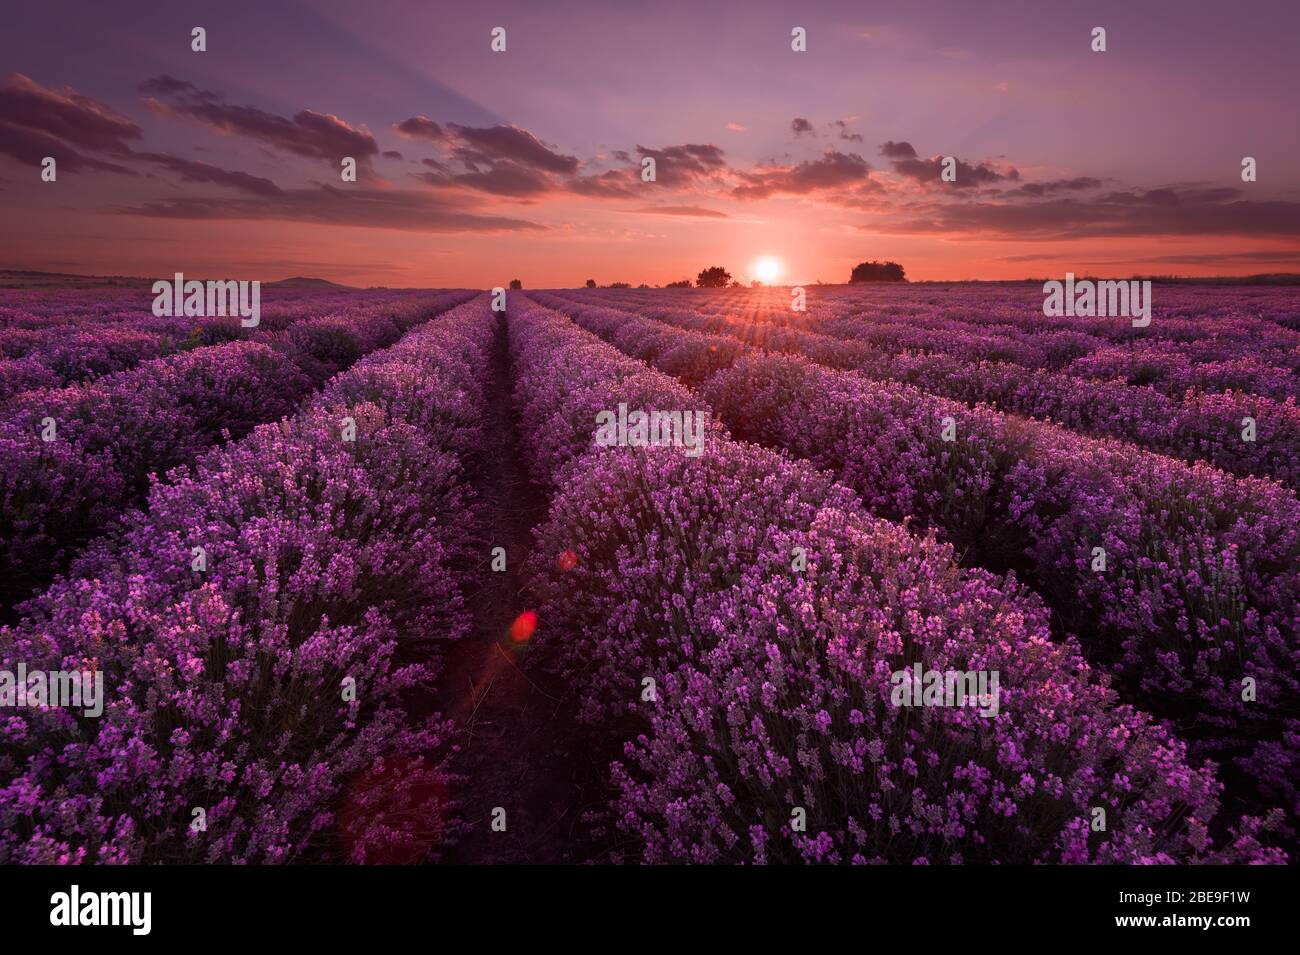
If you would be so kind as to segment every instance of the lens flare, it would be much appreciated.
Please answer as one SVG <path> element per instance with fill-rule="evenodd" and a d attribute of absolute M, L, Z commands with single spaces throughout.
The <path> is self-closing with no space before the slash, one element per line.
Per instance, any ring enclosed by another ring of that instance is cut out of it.
<path fill-rule="evenodd" d="M 537 613 L 532 610 L 527 610 L 516 617 L 509 630 L 511 640 L 516 643 L 523 643 L 528 641 L 535 632 L 537 624 Z"/>

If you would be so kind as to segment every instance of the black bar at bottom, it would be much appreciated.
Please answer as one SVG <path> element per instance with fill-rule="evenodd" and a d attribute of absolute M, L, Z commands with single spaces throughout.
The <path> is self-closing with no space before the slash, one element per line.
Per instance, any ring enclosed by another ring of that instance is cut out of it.
<path fill-rule="evenodd" d="M 298 945 L 311 939 L 333 946 L 350 937 L 372 939 L 398 933 L 445 945 L 462 932 L 486 933 L 489 945 L 501 931 L 547 936 L 557 933 L 569 940 L 609 938 L 610 926 L 626 941 L 649 940 L 670 927 L 701 926 L 728 939 L 778 928 L 837 934 L 851 920 L 854 934 L 875 941 L 897 933 L 918 939 L 971 939 L 975 927 L 999 939 L 1035 941 L 1088 937 L 1185 938 L 1192 933 L 1227 943 L 1262 929 L 1277 935 L 1294 923 L 1294 872 L 1288 868 L 1258 867 L 872 867 L 811 870 L 759 869 L 540 867 L 291 867 L 10 867 L 0 870 L 0 910 L 7 944 L 32 937 L 90 942 L 110 938 L 127 945 L 192 941 Z M 52 924 L 52 917 L 70 924 L 74 884 L 80 921 L 117 919 L 118 925 Z M 141 934 L 144 897 L 117 894 L 148 892 L 148 935 Z"/>

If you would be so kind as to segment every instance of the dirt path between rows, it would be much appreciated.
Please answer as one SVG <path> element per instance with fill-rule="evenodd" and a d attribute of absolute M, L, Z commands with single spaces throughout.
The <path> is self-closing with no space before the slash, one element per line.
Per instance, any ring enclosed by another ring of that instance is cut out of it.
<path fill-rule="evenodd" d="M 475 624 L 472 634 L 453 648 L 446 659 L 438 708 L 462 725 L 461 750 L 452 767 L 463 778 L 453 795 L 470 830 L 441 855 L 446 864 L 587 862 L 599 854 L 592 825 L 583 817 L 605 803 L 599 782 L 603 768 L 594 765 L 575 728 L 571 691 L 539 668 L 527 667 L 527 645 L 511 639 L 512 622 L 532 607 L 522 574 L 533 545 L 532 529 L 546 518 L 547 497 L 529 478 L 519 444 L 506 323 L 502 321 L 492 360 L 485 464 L 479 488 L 486 517 L 487 548 L 505 547 L 506 571 L 494 572 L 485 564 L 482 588 L 470 598 Z M 505 809 L 505 831 L 492 829 L 496 808 Z"/>

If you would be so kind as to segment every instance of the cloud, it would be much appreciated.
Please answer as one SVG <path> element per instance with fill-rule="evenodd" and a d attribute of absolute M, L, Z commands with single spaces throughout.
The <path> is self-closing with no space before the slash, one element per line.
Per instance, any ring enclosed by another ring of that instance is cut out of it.
<path fill-rule="evenodd" d="M 1081 176 L 1068 179 L 1061 179 L 1038 183 L 1025 183 L 1015 189 L 1007 191 L 1003 195 L 1022 195 L 1039 197 L 1063 191 L 1080 191 L 1098 188 L 1103 184 L 1102 180 L 1091 177 Z"/>
<path fill-rule="evenodd" d="M 541 231 L 546 227 L 526 220 L 474 213 L 429 193 L 389 189 L 343 189 L 330 186 L 320 186 L 315 188 L 283 191 L 279 196 L 253 199 L 235 198 L 185 198 L 144 203 L 115 209 L 118 214 L 162 218 L 197 220 L 274 220 L 357 227 L 380 228 L 422 233 Z"/>
<path fill-rule="evenodd" d="M 406 138 L 421 138 L 436 142 L 442 142 L 446 137 L 446 131 L 437 123 L 421 114 L 393 124 L 393 129 Z"/>
<path fill-rule="evenodd" d="M 169 154 L 151 153 L 135 153 L 136 157 L 161 166 L 179 175 L 183 181 L 226 185 L 258 196 L 279 196 L 283 191 L 271 180 L 236 171 L 230 171 L 199 161 L 189 160 Z"/>
<path fill-rule="evenodd" d="M 742 132 L 746 131 L 746 127 L 740 123 L 734 122 L 729 122 L 725 124 L 725 128 L 730 131 L 737 132 Z"/>
<path fill-rule="evenodd" d="M 815 131 L 811 122 L 805 118 L 797 117 L 791 121 L 791 129 L 796 137 L 806 134 L 814 136 L 816 135 Z"/>
<path fill-rule="evenodd" d="M 879 146 L 880 154 L 890 159 L 909 159 L 917 157 L 917 153 L 911 144 L 905 141 L 898 142 L 890 141 L 886 141 Z"/>
<path fill-rule="evenodd" d="M 716 210 L 696 206 L 667 205 L 646 207 L 630 210 L 637 213 L 653 214 L 686 217 L 711 218 L 731 218 L 726 214 Z"/>
<path fill-rule="evenodd" d="M 910 158 L 893 160 L 892 169 L 899 174 L 927 186 L 953 186 L 965 188 L 1005 181 L 1018 181 L 1019 173 L 1014 167 L 1003 174 L 985 161 L 974 165 L 960 159 L 955 160 L 956 178 L 954 182 L 943 182 L 941 175 L 944 157 L 934 156 L 928 159 Z"/>
<path fill-rule="evenodd" d="M 498 161 L 481 171 L 471 171 L 463 173 L 450 173 L 442 164 L 425 159 L 425 164 L 434 168 L 432 172 L 416 174 L 416 178 L 434 186 L 462 186 L 495 195 L 519 197 L 534 197 L 553 191 L 556 187 L 548 176 L 509 160 Z"/>
<path fill-rule="evenodd" d="M 83 95 L 68 87 L 58 90 L 42 86 L 23 74 L 11 72 L 0 92 L 0 151 L 22 164 L 39 168 L 46 157 L 55 158 L 58 171 L 79 173 L 94 170 L 135 176 L 139 174 L 119 164 L 84 155 L 79 149 L 110 153 L 115 157 L 131 153 L 127 142 L 142 138 L 140 128 L 104 104 Z"/>
<path fill-rule="evenodd" d="M 856 142 L 863 142 L 863 137 L 859 134 L 850 131 L 847 123 L 843 120 L 835 120 L 830 125 L 839 129 L 838 135 L 841 140 Z"/>
<path fill-rule="evenodd" d="M 569 174 L 576 172 L 579 166 L 578 158 L 555 152 L 531 133 L 514 125 L 500 125 L 482 128 L 451 124 L 449 128 L 462 144 L 458 151 L 458 158 L 468 162 L 492 162 L 504 160 L 552 173 Z"/>
<path fill-rule="evenodd" d="M 1165 264 L 1200 265 L 1214 265 L 1224 263 L 1293 263 L 1300 262 L 1300 249 L 1278 249 L 1276 250 L 1252 250 L 1229 253 L 1216 253 L 1198 254 L 1186 253 L 1153 257 L 1149 261 Z"/>
<path fill-rule="evenodd" d="M 732 190 L 732 195 L 742 199 L 761 199 L 780 194 L 802 195 L 824 190 L 832 190 L 864 186 L 869 180 L 871 167 L 861 156 L 829 150 L 818 160 L 802 162 L 795 166 L 775 167 L 752 173 L 745 172 L 737 173 L 742 182 Z"/>
<path fill-rule="evenodd" d="M 873 221 L 863 229 L 896 233 L 935 233 L 976 234 L 1007 239 L 1057 240 L 1092 237 L 1197 235 L 1300 236 L 1300 203 L 1281 201 L 1247 201 L 1237 198 L 1242 191 L 1232 188 L 1170 188 L 1116 192 L 1087 199 L 1069 197 L 1034 201 L 989 201 L 935 204 L 922 210 Z"/>
<path fill-rule="evenodd" d="M 443 159 L 426 158 L 421 162 L 432 171 L 416 174 L 417 179 L 436 187 L 460 187 L 499 196 L 530 198 L 568 190 L 562 177 L 576 175 L 580 165 L 578 158 L 559 153 L 528 131 L 513 125 L 501 124 L 490 127 L 471 127 L 452 123 L 442 126 L 422 115 L 394 124 L 394 128 L 407 138 L 421 138 L 440 143 L 444 148 Z M 592 184 L 593 195 L 598 191 L 598 184 Z"/>
<path fill-rule="evenodd" d="M 88 169 L 137 176 L 138 172 L 122 165 L 81 155 L 68 144 L 107 154 L 117 159 L 148 163 L 178 174 L 183 181 L 224 185 L 259 196 L 277 196 L 281 190 L 270 180 L 165 153 L 136 151 L 127 143 L 142 138 L 141 128 L 106 105 L 83 95 L 68 86 L 60 90 L 43 87 L 22 74 L 10 74 L 6 86 L 0 90 L 0 150 L 25 164 L 39 166 L 45 156 L 55 157 L 60 171 L 80 172 Z M 192 86 L 170 77 L 160 77 L 147 84 L 151 91 L 187 92 Z"/>
<path fill-rule="evenodd" d="M 41 132 L 81 148 L 99 152 L 129 153 L 127 142 L 142 139 L 140 127 L 108 106 L 66 87 L 61 90 L 44 87 L 20 73 L 10 73 L 0 93 L 0 121 Z"/>
<path fill-rule="evenodd" d="M 57 164 L 57 171 L 78 173 L 88 170 L 95 170 L 135 176 L 136 172 L 117 164 L 102 161 L 82 155 L 58 139 L 46 133 L 7 122 L 0 121 L 0 153 L 7 154 L 24 165 L 40 167 L 45 157 L 53 157 Z"/>
<path fill-rule="evenodd" d="M 217 94 L 204 91 L 187 81 L 183 81 L 169 75 L 164 74 L 141 83 L 136 88 L 141 92 L 166 96 L 185 95 L 199 98 L 218 99 L 222 98 Z"/>
<path fill-rule="evenodd" d="M 347 155 L 363 163 L 380 152 L 377 142 L 367 130 L 354 127 L 338 116 L 304 108 L 289 119 L 256 107 L 227 104 L 222 93 L 200 89 L 189 83 L 164 75 L 140 84 L 140 91 L 165 96 L 170 102 L 150 104 L 156 111 L 187 117 L 221 132 L 251 138 L 278 150 L 309 158 L 324 159 L 336 163 Z"/>
<path fill-rule="evenodd" d="M 610 150 L 609 157 L 624 166 L 597 172 L 586 172 L 578 158 L 560 153 L 527 130 L 509 124 L 479 129 L 449 123 L 443 156 L 421 160 L 429 171 L 414 175 L 427 185 L 442 188 L 460 187 L 496 195 L 527 199 L 566 194 L 613 200 L 647 197 L 646 189 L 662 188 L 706 192 L 703 186 L 727 187 L 729 172 L 723 150 L 716 145 L 689 143 L 654 148 L 637 145 L 634 154 L 626 150 Z M 642 182 L 643 159 L 654 158 L 656 177 L 652 183 Z M 708 211 L 678 214 L 712 215 Z M 683 204 L 678 209 L 698 208 Z"/>
<path fill-rule="evenodd" d="M 573 193 L 594 198 L 623 198 L 638 195 L 637 191 L 641 186 L 639 169 L 623 169 L 621 170 L 610 170 L 600 174 L 574 177 L 567 182 L 567 188 Z"/>
<path fill-rule="evenodd" d="M 726 170 L 726 163 L 723 150 L 712 144 L 683 144 L 652 149 L 638 145 L 635 150 L 641 158 L 655 158 L 656 182 L 670 187 L 687 186 L 699 180 L 712 178 Z M 630 160 L 625 152 L 614 154 Z"/>
<path fill-rule="evenodd" d="M 1180 253 L 1157 256 L 1141 256 L 1142 262 L 1179 265 L 1218 266 L 1233 264 L 1286 264 L 1300 262 L 1300 249 L 1266 249 L 1262 250 L 1249 250 L 1227 253 Z M 997 261 L 1014 263 L 1021 262 L 1041 262 L 1045 260 L 1059 260 L 1060 253 L 1031 253 L 998 257 Z M 1134 261 L 1132 257 L 1124 259 L 1099 260 L 1089 256 L 1084 256 L 1089 267 L 1112 265 L 1132 267 Z M 1069 253 L 1073 258 L 1078 258 L 1077 253 Z"/>
<path fill-rule="evenodd" d="M 385 158 L 397 160 L 403 159 L 403 156 L 401 152 L 396 150 L 386 150 L 381 155 Z"/>
<path fill-rule="evenodd" d="M 1241 196 L 1242 191 L 1235 187 L 1185 187 L 1181 188 L 1166 187 L 1149 190 L 1112 192 L 1101 197 L 1102 202 L 1131 205 L 1172 207 L 1186 204 L 1215 203 L 1225 202 Z"/>

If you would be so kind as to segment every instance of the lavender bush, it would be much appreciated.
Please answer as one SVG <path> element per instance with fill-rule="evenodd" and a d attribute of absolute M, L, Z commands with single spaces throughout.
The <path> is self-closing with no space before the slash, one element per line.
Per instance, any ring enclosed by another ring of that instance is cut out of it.
<path fill-rule="evenodd" d="M 404 697 L 437 679 L 439 646 L 466 633 L 465 554 L 474 517 L 471 475 L 437 430 L 449 419 L 467 423 L 483 400 L 482 382 L 495 321 L 481 299 L 412 334 L 393 355 L 377 354 L 332 383 L 306 411 L 205 456 L 193 471 L 152 489 L 147 512 L 133 514 L 119 537 L 101 542 L 77 560 L 69 577 L 29 604 L 22 624 L 0 630 L 0 659 L 49 669 L 91 665 L 106 672 L 108 705 L 98 721 L 69 710 L 21 710 L 5 719 L 0 756 L 0 862 L 285 861 L 306 857 L 363 861 L 437 850 L 420 838 L 454 834 L 455 820 L 447 816 L 446 720 L 412 718 Z M 412 794 L 422 795 L 420 827 L 410 827 Z M 341 440 L 342 417 L 356 421 L 356 441 Z M 206 830 L 192 828 L 193 809 L 206 809 Z M 206 568 L 194 571 L 193 547 L 204 547 Z M 401 380 L 406 397 L 395 401 L 389 386 Z M 342 693 L 345 678 L 355 682 L 354 700 Z"/>
<path fill-rule="evenodd" d="M 627 762 L 614 765 L 619 817 L 650 861 L 1177 861 L 1218 858 L 1280 861 L 1284 856 L 1259 844 L 1262 819 L 1244 818 L 1226 848 L 1212 849 L 1207 829 L 1221 789 L 1209 768 L 1191 769 L 1184 745 L 1093 681 L 1071 641 L 1051 642 L 1045 607 L 1012 580 L 957 568 L 949 548 L 863 514 L 850 492 L 816 470 L 719 436 L 708 455 L 694 460 L 671 448 L 590 450 L 559 465 L 564 476 L 539 539 L 534 575 L 541 598 L 538 654 L 581 688 L 582 717 L 603 731 L 628 734 Z M 969 711 L 911 718 L 888 706 L 888 672 L 920 657 L 928 665 L 1003 668 L 1016 687 L 1001 715 L 987 724 Z M 623 366 L 620 358 L 529 310 L 527 348 L 544 353 L 517 385 L 522 406 L 582 392 L 566 385 Z M 1099 805 L 1124 818 L 1101 835 L 1090 831 L 1088 813 Z M 803 805 L 816 822 L 805 837 L 789 831 L 791 808 Z M 663 694 L 648 702 L 638 693 L 646 676 L 658 679 Z M 790 566 L 795 545 L 817 557 L 802 572 Z M 551 559 L 558 552 L 575 555 L 565 566 Z M 548 459 L 539 453 L 530 463 L 545 470 Z"/>

